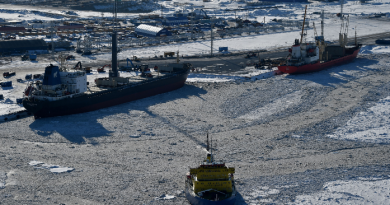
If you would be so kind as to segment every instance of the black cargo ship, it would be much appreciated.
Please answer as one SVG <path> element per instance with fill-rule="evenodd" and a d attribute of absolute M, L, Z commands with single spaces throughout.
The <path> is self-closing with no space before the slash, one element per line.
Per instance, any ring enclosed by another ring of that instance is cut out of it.
<path fill-rule="evenodd" d="M 96 110 L 147 97 L 174 90 L 183 86 L 187 78 L 190 69 L 185 66 L 181 69 L 176 69 L 170 74 L 161 77 L 149 78 L 137 83 L 124 85 L 98 92 L 84 94 L 86 93 L 78 94 L 68 94 L 57 100 L 48 100 L 49 97 L 43 98 L 37 98 L 38 96 L 31 95 L 23 100 L 23 106 L 37 118 L 57 116 L 73 114 Z"/>

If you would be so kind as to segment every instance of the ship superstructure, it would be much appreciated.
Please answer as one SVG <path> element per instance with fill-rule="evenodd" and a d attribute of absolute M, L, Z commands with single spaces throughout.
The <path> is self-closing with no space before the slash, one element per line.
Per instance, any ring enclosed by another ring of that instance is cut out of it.
<path fill-rule="evenodd" d="M 87 77 L 85 71 L 80 71 L 76 70 L 70 71 L 66 71 L 62 70 L 57 66 L 49 65 L 51 66 L 46 67 L 45 70 L 43 81 L 31 82 L 28 85 L 24 94 L 27 98 L 32 97 L 34 98 L 34 101 L 56 101 L 68 98 L 72 98 L 82 94 L 86 92 L 88 88 L 87 81 Z"/>
<path fill-rule="evenodd" d="M 227 205 L 234 204 L 236 200 L 236 196 L 237 192 L 235 188 L 234 179 L 235 167 L 227 167 L 223 161 L 215 161 L 212 152 L 207 149 L 207 156 L 205 160 L 201 162 L 199 166 L 195 168 L 190 168 L 189 172 L 186 176 L 186 190 L 185 190 L 187 199 L 194 205 Z"/>

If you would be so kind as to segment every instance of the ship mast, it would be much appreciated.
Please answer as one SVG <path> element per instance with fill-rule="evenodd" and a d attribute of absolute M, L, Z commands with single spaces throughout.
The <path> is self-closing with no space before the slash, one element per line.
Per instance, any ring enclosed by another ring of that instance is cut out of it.
<path fill-rule="evenodd" d="M 208 131 L 207 133 L 207 145 L 206 150 L 209 151 L 209 140 Z"/>
<path fill-rule="evenodd" d="M 112 61 L 111 66 L 112 64 L 112 69 L 109 74 L 109 77 L 119 77 L 118 71 L 117 68 L 117 33 L 115 29 L 115 28 L 117 21 L 117 0 L 114 0 L 114 12 L 113 10 L 114 17 L 113 24 L 114 24 L 113 28 L 112 39 Z"/>
<path fill-rule="evenodd" d="M 304 31 L 305 21 L 306 17 L 307 5 L 305 7 L 305 11 L 303 23 L 301 35 L 300 43 L 302 43 L 303 35 L 304 35 Z"/>

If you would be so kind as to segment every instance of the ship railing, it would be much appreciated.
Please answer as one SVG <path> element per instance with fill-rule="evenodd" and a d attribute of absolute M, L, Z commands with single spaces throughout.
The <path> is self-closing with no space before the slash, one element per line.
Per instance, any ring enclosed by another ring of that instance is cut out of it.
<path fill-rule="evenodd" d="M 224 178 L 214 179 L 208 179 L 200 180 L 196 178 L 195 182 L 196 181 L 203 181 L 201 182 L 210 181 L 231 181 L 231 179 L 229 176 L 228 178 Z"/>

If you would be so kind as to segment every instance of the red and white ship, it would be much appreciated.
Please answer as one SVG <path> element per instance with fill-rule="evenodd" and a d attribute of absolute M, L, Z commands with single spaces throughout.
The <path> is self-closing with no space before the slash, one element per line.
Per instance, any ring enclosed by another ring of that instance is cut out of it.
<path fill-rule="evenodd" d="M 313 72 L 322 70 L 334 66 L 345 64 L 350 62 L 356 58 L 362 45 L 359 45 L 348 48 L 335 45 L 336 46 L 326 46 L 321 59 L 320 49 L 314 44 L 305 44 L 303 45 L 299 43 L 297 38 L 295 43 L 290 50 L 290 54 L 285 65 L 278 66 L 278 70 L 284 73 L 294 74 L 303 73 Z"/>
<path fill-rule="evenodd" d="M 302 31 L 301 40 L 295 38 L 295 43 L 289 50 L 289 54 L 287 57 L 286 64 L 278 66 L 278 70 L 284 73 L 294 74 L 303 73 L 313 72 L 322 70 L 330 67 L 348 63 L 355 59 L 361 48 L 361 44 L 357 44 L 356 39 L 356 29 L 355 32 L 355 46 L 346 47 L 348 40 L 347 35 L 348 23 L 344 24 L 344 20 L 343 18 L 342 30 L 344 27 L 344 33 L 340 32 L 339 37 L 339 45 L 327 45 L 324 40 L 323 31 L 322 32 L 322 36 L 317 36 L 314 23 L 313 24 L 315 35 L 316 43 L 302 43 L 303 32 L 305 27 L 303 25 Z M 321 23 L 323 29 L 323 20 Z M 306 9 L 305 11 L 305 17 L 306 15 Z"/>

